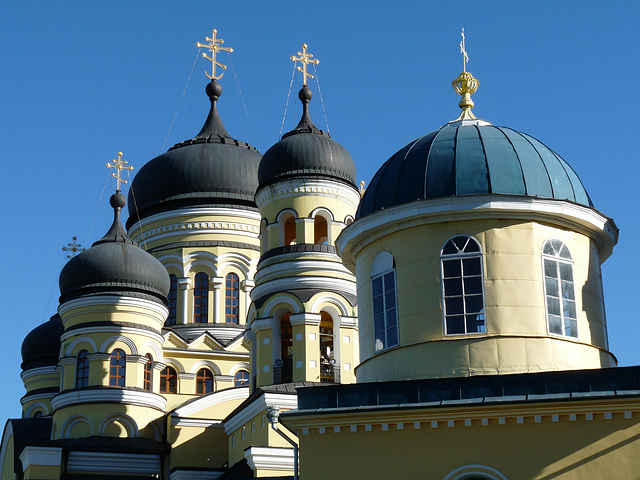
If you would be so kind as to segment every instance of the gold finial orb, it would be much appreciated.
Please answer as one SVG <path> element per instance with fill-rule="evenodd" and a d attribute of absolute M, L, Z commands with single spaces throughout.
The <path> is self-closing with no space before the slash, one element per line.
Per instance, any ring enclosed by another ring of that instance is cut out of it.
<path fill-rule="evenodd" d="M 452 86 L 456 93 L 462 97 L 459 103 L 459 106 L 463 111 L 460 118 L 476 119 L 476 118 L 471 111 L 474 105 L 471 95 L 475 93 L 479 85 L 479 81 L 469 72 L 463 72 L 452 82 Z"/>

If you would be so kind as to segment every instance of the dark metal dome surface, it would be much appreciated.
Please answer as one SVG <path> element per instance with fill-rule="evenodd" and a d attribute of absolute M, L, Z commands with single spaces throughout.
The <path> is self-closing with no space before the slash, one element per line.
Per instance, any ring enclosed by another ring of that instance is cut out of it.
<path fill-rule="evenodd" d="M 559 155 L 531 136 L 505 127 L 498 127 L 488 124 L 446 126 L 411 142 L 395 154 L 379 169 L 366 190 L 356 214 L 357 219 L 382 209 L 418 200 L 455 196 L 493 194 L 517 195 L 566 200 L 593 207 L 591 200 L 576 173 Z"/>
<path fill-rule="evenodd" d="M 175 145 L 165 153 L 153 159 L 142 167 L 133 180 L 129 195 L 129 218 L 127 222 L 127 228 L 138 220 L 160 212 L 180 208 L 203 206 L 226 205 L 228 204 L 256 210 L 254 196 L 258 185 L 257 173 L 261 155 L 255 148 L 244 142 L 233 139 L 226 130 L 217 111 L 217 101 L 222 91 L 221 86 L 214 80 L 207 85 L 206 91 L 211 101 L 211 108 L 207 119 L 200 133 L 194 138 Z"/>
<path fill-rule="evenodd" d="M 328 134 L 317 128 L 313 123 L 308 112 L 308 104 L 312 97 L 312 91 L 305 86 L 300 90 L 299 97 L 303 104 L 303 115 L 297 127 L 284 135 L 280 141 L 274 145 L 263 155 L 258 172 L 259 189 L 272 183 L 294 177 L 329 177 L 355 186 L 356 176 L 355 165 L 351 156 L 345 148 L 330 138 Z"/>
<path fill-rule="evenodd" d="M 33 329 L 25 338 L 22 344 L 21 351 L 22 360 L 21 370 L 27 370 L 44 366 L 50 366 L 57 365 L 58 361 L 60 346 L 60 337 L 64 330 L 62 321 L 58 314 L 55 314 L 46 322 Z"/>
<path fill-rule="evenodd" d="M 110 229 L 104 237 L 93 244 L 91 248 L 72 258 L 61 271 L 59 282 L 61 294 L 60 303 L 82 297 L 98 295 L 109 295 L 132 296 L 143 298 L 166 304 L 170 283 L 169 276 L 165 268 L 157 259 L 140 248 L 125 232 L 120 220 L 120 212 L 125 203 L 125 198 L 119 191 L 111 197 L 111 204 L 114 208 L 114 221 Z"/>

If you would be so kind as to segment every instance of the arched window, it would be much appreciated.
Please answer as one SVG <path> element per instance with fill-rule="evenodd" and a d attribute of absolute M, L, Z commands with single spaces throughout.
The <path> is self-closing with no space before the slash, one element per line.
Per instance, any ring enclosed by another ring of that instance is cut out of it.
<path fill-rule="evenodd" d="M 208 302 L 209 282 L 209 278 L 207 274 L 202 272 L 196 274 L 195 279 L 195 283 L 193 292 L 194 298 L 194 323 L 208 323 Z"/>
<path fill-rule="evenodd" d="M 75 388 L 82 388 L 88 386 L 89 374 L 89 369 L 88 350 L 83 350 L 78 353 L 77 357 L 76 368 L 76 377 Z"/>
<path fill-rule="evenodd" d="M 380 253 L 375 259 L 373 263 L 371 273 L 375 344 L 375 351 L 379 351 L 399 344 L 395 267 L 393 256 L 387 251 Z"/>
<path fill-rule="evenodd" d="M 211 371 L 205 368 L 201 368 L 203 369 L 198 370 L 196 377 L 196 395 L 202 395 L 207 394 L 213 392 L 213 375 Z"/>
<path fill-rule="evenodd" d="M 147 353 L 146 357 L 148 361 L 144 365 L 144 370 L 143 389 L 146 391 L 152 391 L 152 381 L 153 363 L 153 359 L 151 355 Z"/>
<path fill-rule="evenodd" d="M 283 383 L 289 383 L 293 381 L 293 347 L 292 326 L 290 320 L 290 312 L 283 314 L 280 321 L 280 358 L 276 361 L 276 365 L 274 368 L 274 383 L 278 384 Z"/>
<path fill-rule="evenodd" d="M 249 373 L 245 370 L 240 370 L 235 374 L 234 379 L 234 387 L 248 386 L 249 382 Z"/>
<path fill-rule="evenodd" d="M 169 366 L 167 366 L 161 371 L 160 376 L 160 393 L 177 393 L 177 374 L 175 369 Z"/>
<path fill-rule="evenodd" d="M 482 256 L 481 247 L 475 239 L 466 235 L 457 235 L 446 242 L 441 253 L 441 261 L 444 302 L 445 330 L 446 335 L 477 333 L 485 332 L 484 298 Z"/>
<path fill-rule="evenodd" d="M 261 253 L 263 254 L 267 252 L 268 250 L 268 241 L 267 220 L 263 219 L 260 226 L 260 235 Z"/>
<path fill-rule="evenodd" d="M 168 307 L 169 313 L 165 325 L 172 325 L 176 324 L 177 320 L 177 276 L 170 273 L 170 289 L 168 295 Z"/>
<path fill-rule="evenodd" d="M 235 324 L 239 323 L 239 277 L 234 273 L 230 273 L 226 275 L 225 282 L 225 322 Z"/>
<path fill-rule="evenodd" d="M 320 382 L 333 383 L 337 381 L 338 377 L 338 369 L 336 365 L 336 360 L 334 354 L 334 324 L 333 319 L 329 313 L 325 311 L 320 312 L 321 317 L 319 329 L 320 363 Z"/>
<path fill-rule="evenodd" d="M 110 365 L 109 386 L 125 386 L 126 357 L 124 351 L 120 349 L 116 349 L 111 353 L 110 361 Z"/>
<path fill-rule="evenodd" d="M 324 216 L 318 214 L 314 218 L 314 244 L 328 244 L 328 223 Z"/>
<path fill-rule="evenodd" d="M 285 221 L 284 226 L 284 246 L 292 245 L 296 245 L 296 225 L 295 218 L 293 215 L 288 217 Z"/>
<path fill-rule="evenodd" d="M 542 251 L 544 268 L 546 307 L 549 332 L 553 334 L 577 337 L 577 313 L 572 259 L 570 251 L 564 243 L 556 239 L 550 239 L 545 242 Z"/>

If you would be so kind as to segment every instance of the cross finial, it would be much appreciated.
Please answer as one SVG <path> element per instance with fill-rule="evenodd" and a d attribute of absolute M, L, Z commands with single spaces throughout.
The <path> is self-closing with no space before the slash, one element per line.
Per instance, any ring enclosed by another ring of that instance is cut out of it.
<path fill-rule="evenodd" d="M 66 252 L 71 252 L 67 254 L 67 258 L 71 259 L 72 258 L 78 253 L 84 252 L 85 250 L 84 248 L 80 248 L 81 246 L 82 245 L 77 243 L 77 237 L 73 235 L 72 239 L 72 243 L 68 243 L 68 247 L 62 247 L 62 250 Z"/>
<path fill-rule="evenodd" d="M 123 153 L 118 151 L 117 155 L 117 159 L 111 161 L 114 163 L 107 163 L 106 166 L 108 168 L 115 168 L 117 173 L 110 173 L 117 181 L 117 191 L 120 191 L 120 184 L 123 183 L 127 184 L 127 181 L 121 178 L 121 171 L 126 170 L 131 171 L 135 167 L 131 166 L 127 166 L 127 161 L 122 160 Z"/>
<path fill-rule="evenodd" d="M 461 36 L 462 38 L 460 45 L 461 52 L 463 55 L 463 72 L 466 72 L 466 64 L 469 60 L 469 58 L 466 49 L 465 39 L 464 28 L 462 28 Z"/>
<path fill-rule="evenodd" d="M 205 71 L 205 75 L 212 80 L 220 80 L 224 74 L 222 73 L 216 77 L 216 66 L 220 67 L 221 69 L 226 70 L 227 66 L 217 61 L 216 57 L 217 51 L 225 51 L 230 53 L 234 50 L 229 47 L 221 47 L 225 40 L 216 38 L 217 30 L 212 28 L 212 37 L 205 37 L 205 40 L 209 42 L 207 45 L 196 41 L 196 46 L 200 48 L 208 48 L 211 52 L 211 56 L 210 56 L 203 52 L 202 56 L 212 62 L 212 73 L 210 74 Z"/>
<path fill-rule="evenodd" d="M 304 43 L 302 45 L 302 52 L 298 52 L 298 58 L 294 54 L 290 58 L 293 62 L 299 61 L 304 65 L 301 67 L 297 67 L 297 70 L 303 73 L 303 86 L 308 86 L 307 78 L 314 78 L 313 75 L 307 72 L 307 65 L 310 63 L 316 65 L 320 64 L 318 59 L 312 59 L 313 55 L 308 53 L 307 52 L 308 45 Z"/>

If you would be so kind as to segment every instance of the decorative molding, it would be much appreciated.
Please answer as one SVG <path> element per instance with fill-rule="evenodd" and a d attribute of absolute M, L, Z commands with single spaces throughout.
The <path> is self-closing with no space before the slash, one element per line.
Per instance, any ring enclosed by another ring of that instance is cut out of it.
<path fill-rule="evenodd" d="M 269 295 L 287 290 L 300 289 L 314 289 L 320 291 L 339 291 L 356 296 L 356 284 L 355 280 L 347 280 L 339 278 L 314 275 L 304 275 L 306 276 L 280 278 L 256 285 L 251 292 L 252 299 L 258 299 L 264 296 Z"/>
<path fill-rule="evenodd" d="M 26 446 L 19 456 L 23 471 L 25 471 L 31 466 L 61 466 L 62 452 L 62 447 L 48 447 Z"/>
<path fill-rule="evenodd" d="M 447 475 L 443 480 L 461 480 L 467 478 L 475 478 L 475 475 L 479 475 L 483 478 L 487 478 L 487 480 L 509 480 L 504 475 L 494 468 L 482 465 L 465 465 L 467 466 L 458 467 Z"/>
<path fill-rule="evenodd" d="M 63 333 L 61 337 L 61 342 L 77 335 L 112 333 L 132 334 L 147 337 L 161 344 L 164 344 L 164 339 L 160 333 L 160 329 L 159 327 L 156 333 L 142 328 L 137 328 L 133 326 L 124 326 L 114 325 L 112 326 L 89 326 L 73 330 Z M 73 349 L 78 343 L 82 343 L 81 341 L 70 344 L 65 352 L 66 355 L 70 355 Z M 83 340 L 89 343 L 89 338 L 85 338 Z"/>
<path fill-rule="evenodd" d="M 297 394 L 293 392 L 289 394 L 264 392 L 264 393 L 232 417 L 226 421 L 224 425 L 226 434 L 230 435 L 252 420 L 260 414 L 266 411 L 269 406 L 279 406 L 281 411 L 297 409 Z M 239 388 L 246 388 L 248 391 L 248 387 L 236 387 Z"/>
<path fill-rule="evenodd" d="M 320 252 L 311 252 L 305 253 L 297 252 L 293 252 L 275 257 L 279 262 L 262 266 L 256 274 L 254 279 L 257 286 L 268 281 L 271 276 L 287 275 L 289 278 L 301 273 L 307 273 L 312 276 L 315 272 L 326 274 L 337 274 L 350 279 L 355 283 L 355 277 L 352 272 L 345 267 L 338 259 L 337 255 Z M 306 259 L 302 260 L 297 258 L 306 254 L 313 255 L 328 256 L 335 260 L 314 260 Z M 291 259 L 280 262 L 284 256 L 290 256 Z"/>
<path fill-rule="evenodd" d="M 178 469 L 171 472 L 169 476 L 169 480 L 215 480 L 221 476 L 224 472 L 223 471 L 203 470 L 186 470 Z"/>
<path fill-rule="evenodd" d="M 242 401 L 249 397 L 249 387 L 234 387 L 223 390 L 204 396 L 192 401 L 187 404 L 180 407 L 176 408 L 172 414 L 180 418 L 190 417 L 200 410 L 225 402 L 241 400 Z"/>
<path fill-rule="evenodd" d="M 77 315 L 77 314 L 66 316 L 71 310 L 82 307 L 103 306 L 101 307 L 110 306 L 138 308 L 142 308 L 153 311 L 164 319 L 168 316 L 168 309 L 163 305 L 146 299 L 130 297 L 124 297 L 113 295 L 105 295 L 96 297 L 84 297 L 68 301 L 62 304 L 58 308 L 58 314 L 63 318 L 65 322 Z M 135 315 L 144 315 L 155 319 L 157 318 L 138 311 L 134 311 Z M 80 314 L 85 315 L 94 312 L 83 309 Z M 118 312 L 126 313 L 126 309 Z M 105 310 L 95 310 L 95 312 L 103 311 Z"/>
<path fill-rule="evenodd" d="M 193 218 L 194 217 L 210 217 L 219 216 L 238 217 L 259 222 L 261 219 L 259 212 L 243 209 L 219 207 L 201 207 L 199 208 L 188 208 L 175 210 L 171 210 L 167 212 L 158 213 L 145 218 L 138 222 L 134 223 L 128 231 L 130 234 L 141 227 L 146 227 L 152 223 L 183 217 Z"/>
<path fill-rule="evenodd" d="M 176 236 L 182 236 L 188 231 L 188 235 L 208 234 L 206 235 L 215 234 L 219 235 L 221 234 L 242 236 L 257 239 L 260 231 L 259 226 L 241 222 L 217 221 L 203 221 L 199 222 L 175 223 L 152 229 L 136 236 L 134 239 L 138 244 L 144 244 L 150 241 L 164 240 Z"/>
<path fill-rule="evenodd" d="M 189 427 L 212 428 L 223 428 L 223 422 L 220 420 L 215 420 L 200 418 L 188 418 L 176 416 L 174 412 L 171 417 L 171 425 L 174 426 Z"/>
<path fill-rule="evenodd" d="M 56 371 L 56 364 L 51 366 L 46 366 L 34 368 L 21 372 L 20 377 L 22 381 L 26 383 L 27 380 L 35 376 L 53 374 L 57 377 L 58 375 Z"/>
<path fill-rule="evenodd" d="M 320 325 L 321 319 L 321 315 L 318 313 L 304 313 L 290 314 L 290 322 L 292 326 L 307 325 L 316 326 Z"/>
<path fill-rule="evenodd" d="M 78 472 L 97 472 L 123 474 L 161 474 L 161 460 L 159 454 L 132 454 L 116 452 L 92 452 L 70 451 L 67 463 L 67 470 L 69 473 Z"/>
<path fill-rule="evenodd" d="M 55 411 L 74 405 L 79 405 L 87 403 L 115 403 L 129 405 L 134 405 L 152 408 L 163 412 L 167 401 L 163 396 L 151 392 L 105 387 L 94 389 L 91 388 L 74 390 L 60 393 L 52 399 L 52 406 Z"/>
<path fill-rule="evenodd" d="M 286 470 L 293 471 L 294 467 L 294 452 L 292 448 L 270 447 L 261 447 L 253 446 L 246 449 L 244 454 L 250 468 L 255 472 L 258 470 Z"/>
<path fill-rule="evenodd" d="M 256 203 L 260 209 L 268 201 L 276 198 L 299 197 L 306 195 L 337 197 L 349 203 L 355 212 L 361 198 L 359 191 L 355 188 L 334 181 L 318 179 L 305 179 L 297 178 L 294 180 L 287 180 L 258 190 L 255 197 Z"/>

